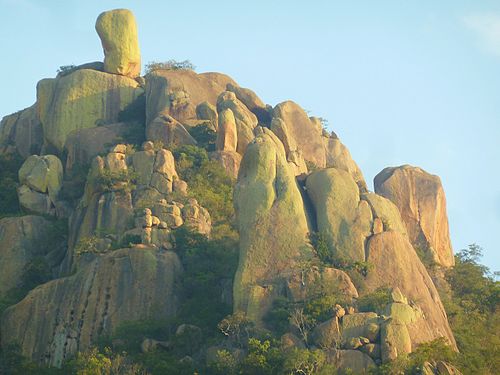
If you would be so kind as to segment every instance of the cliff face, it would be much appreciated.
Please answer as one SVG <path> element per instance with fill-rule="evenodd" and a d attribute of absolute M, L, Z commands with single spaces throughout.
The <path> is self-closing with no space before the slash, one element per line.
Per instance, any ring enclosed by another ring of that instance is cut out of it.
<path fill-rule="evenodd" d="M 47 363 L 56 366 L 61 366 L 62 362 L 79 351 L 87 349 L 101 335 L 109 334 L 121 322 L 150 318 L 163 319 L 174 316 L 178 308 L 177 283 L 182 270 L 176 254 L 171 252 L 160 253 L 156 251 L 140 249 L 122 249 L 97 258 L 74 275 L 49 282 L 35 289 L 18 304 L 6 310 L 2 318 L 2 345 L 18 341 L 24 354 L 33 360 Z"/>
<path fill-rule="evenodd" d="M 212 236 L 212 215 L 197 199 L 198 185 L 193 193 L 183 178 L 191 174 L 186 166 L 207 163 L 191 150 L 207 149 L 209 157 L 231 177 L 228 189 L 234 187 L 235 218 L 223 218 L 235 224 L 239 234 L 239 261 L 232 288 L 225 287 L 221 299 L 232 302 L 234 313 L 243 313 L 260 328 L 274 329 L 266 320 L 278 300 L 300 306 L 321 294 L 339 300 L 312 332 L 313 341 L 302 343 L 288 331 L 288 340 L 298 346 L 306 344 L 324 350 L 330 363 L 338 368 L 353 367 L 360 371 L 414 350 L 418 344 L 442 337 L 455 349 L 455 343 L 438 293 L 416 249 L 444 268 L 453 265 L 444 193 L 439 178 L 410 166 L 384 169 L 375 179 L 375 193 L 368 191 L 361 171 L 335 133 L 326 133 L 319 118 L 309 117 L 298 104 L 288 101 L 273 107 L 264 104 L 253 91 L 241 87 L 228 76 L 218 73 L 196 73 L 190 70 L 159 69 L 139 78 L 140 57 L 135 22 L 129 11 L 119 10 L 101 14 L 96 25 L 105 53 L 104 63 L 85 64 L 39 82 L 34 106 L 4 118 L 0 124 L 0 155 L 19 154 L 25 161 L 19 172 L 19 199 L 24 212 L 39 214 L 0 220 L 0 295 L 19 285 L 25 265 L 38 255 L 48 259 L 54 280 L 33 289 L 23 300 L 7 309 L 2 316 L 0 329 L 2 345 L 18 341 L 24 354 L 35 361 L 61 366 L 64 360 L 92 345 L 102 335 L 110 334 L 124 321 L 178 317 L 186 298 L 181 281 L 184 273 L 177 250 L 188 245 L 176 243 L 178 230 L 187 229 L 206 239 Z M 37 247 L 57 219 L 68 220 L 68 243 L 54 251 Z M 390 294 L 382 310 L 357 311 L 360 301 L 382 291 Z M 208 179 L 220 178 L 210 169 Z"/>

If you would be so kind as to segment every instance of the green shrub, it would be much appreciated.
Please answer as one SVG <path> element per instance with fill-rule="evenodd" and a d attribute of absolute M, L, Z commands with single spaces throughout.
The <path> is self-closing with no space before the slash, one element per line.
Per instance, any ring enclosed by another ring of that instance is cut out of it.
<path fill-rule="evenodd" d="M 148 74 L 158 70 L 195 70 L 196 68 L 189 60 L 177 61 L 172 59 L 164 62 L 160 62 L 152 61 L 146 64 L 144 69 L 146 74 Z"/>
<path fill-rule="evenodd" d="M 217 135 L 215 131 L 210 128 L 209 123 L 203 123 L 190 128 L 189 127 L 189 132 L 192 137 L 197 141 L 197 145 L 202 148 L 209 152 L 215 151 L 215 147 Z"/>
<path fill-rule="evenodd" d="M 500 325 L 500 283 L 488 269 L 479 263 L 482 253 L 482 248 L 475 244 L 471 244 L 467 249 L 460 250 L 455 256 L 455 266 L 447 271 L 446 278 L 450 286 L 451 294 L 443 293 L 442 298 L 454 336 L 461 354 L 457 360 L 460 369 L 467 374 L 494 374 L 500 366 L 500 337 L 498 333 Z"/>
<path fill-rule="evenodd" d="M 98 177 L 96 181 L 104 191 L 119 191 L 121 190 L 130 192 L 135 189 L 137 180 L 137 174 L 130 168 L 125 170 L 113 171 L 106 169 L 102 170 Z"/>
<path fill-rule="evenodd" d="M 283 335 L 285 333 L 289 330 L 289 318 L 291 311 L 292 305 L 288 299 L 284 297 L 278 297 L 273 301 L 273 305 L 269 311 L 264 317 L 264 321 L 268 327 L 279 336 Z"/>
<path fill-rule="evenodd" d="M 204 329 L 206 336 L 213 336 L 217 333 L 216 326 L 223 318 L 231 312 L 232 306 L 222 301 L 223 292 L 232 293 L 232 288 L 227 289 L 227 285 L 231 285 L 237 265 L 237 242 L 230 238 L 208 239 L 204 236 L 190 231 L 182 226 L 174 232 L 176 253 L 180 256 L 185 271 L 183 275 L 184 299 L 179 315 L 183 318 L 184 322 L 196 325 Z"/>
<path fill-rule="evenodd" d="M 361 297 L 357 300 L 358 309 L 362 312 L 376 312 L 382 314 L 386 307 L 391 301 L 391 290 L 387 288 L 379 288 L 373 292 L 365 295 Z"/>
<path fill-rule="evenodd" d="M 445 339 L 441 337 L 432 341 L 418 345 L 416 349 L 408 355 L 401 355 L 395 360 L 389 363 L 383 365 L 377 368 L 372 368 L 370 373 L 378 375 L 388 375 L 411 374 L 421 374 L 421 370 L 425 362 L 434 363 L 438 361 L 443 361 L 452 364 L 456 364 L 458 353 L 454 352 L 452 348 L 448 345 Z"/>
<path fill-rule="evenodd" d="M 173 152 L 176 164 L 176 169 L 180 176 L 188 183 L 190 196 L 195 197 L 202 206 L 208 209 L 213 222 L 216 226 L 220 224 L 228 224 L 234 216 L 233 201 L 233 179 L 227 175 L 224 169 L 216 162 L 209 160 L 206 150 L 195 146 L 181 146 L 174 149 Z"/>

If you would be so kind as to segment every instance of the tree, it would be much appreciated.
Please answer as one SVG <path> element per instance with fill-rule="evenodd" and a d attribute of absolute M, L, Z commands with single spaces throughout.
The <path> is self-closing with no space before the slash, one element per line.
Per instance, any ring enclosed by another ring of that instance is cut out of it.
<path fill-rule="evenodd" d="M 308 338 L 310 330 L 314 327 L 316 321 L 305 313 L 303 307 L 297 307 L 292 310 L 289 320 L 291 325 L 297 329 L 304 342 L 308 345 Z"/>

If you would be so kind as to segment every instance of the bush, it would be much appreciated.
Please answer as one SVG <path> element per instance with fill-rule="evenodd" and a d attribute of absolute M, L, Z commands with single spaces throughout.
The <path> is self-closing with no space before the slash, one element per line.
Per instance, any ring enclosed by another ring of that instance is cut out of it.
<path fill-rule="evenodd" d="M 237 242 L 230 238 L 208 239 L 202 235 L 190 231 L 183 226 L 174 231 L 175 243 L 175 251 L 179 255 L 185 270 L 183 277 L 183 284 L 185 297 L 179 315 L 183 317 L 184 322 L 196 325 L 203 328 L 207 336 L 214 336 L 216 332 L 216 326 L 223 318 L 231 312 L 232 306 L 222 301 L 223 292 L 232 293 L 232 288 L 227 289 L 228 285 L 232 285 L 232 279 L 235 273 L 237 265 Z"/>
<path fill-rule="evenodd" d="M 432 341 L 418 345 L 415 351 L 414 351 L 408 355 L 401 355 L 395 360 L 376 368 L 371 368 L 371 374 L 382 375 L 416 374 L 421 374 L 421 370 L 425 362 L 434 363 L 438 361 L 442 361 L 447 363 L 454 364 L 456 361 L 458 354 L 449 346 L 444 338 L 439 338 Z"/>
<path fill-rule="evenodd" d="M 209 123 L 203 123 L 190 128 L 189 127 L 189 132 L 192 137 L 197 141 L 198 146 L 204 149 L 208 152 L 215 151 L 216 140 L 217 136 L 215 131 L 210 128 Z"/>
<path fill-rule="evenodd" d="M 464 373 L 477 374 L 494 374 L 500 366 L 500 338 L 497 333 L 500 326 L 500 282 L 496 280 L 494 275 L 484 266 L 479 263 L 482 253 L 482 248 L 475 244 L 471 244 L 467 249 L 462 250 L 455 255 L 455 266 L 447 271 L 446 278 L 450 286 L 451 291 L 450 295 L 444 294 L 442 297 L 451 327 L 461 354 L 457 360 L 458 365 Z"/>
<path fill-rule="evenodd" d="M 365 295 L 361 297 L 357 300 L 358 309 L 362 312 L 377 312 L 378 314 L 382 314 L 387 306 L 391 301 L 391 290 L 387 288 L 379 288 L 373 292 Z"/>
<path fill-rule="evenodd" d="M 196 68 L 189 60 L 177 61 L 172 59 L 164 62 L 160 62 L 152 61 L 145 65 L 145 74 L 148 74 L 158 70 L 195 70 Z"/>
<path fill-rule="evenodd" d="M 96 181 L 104 191 L 121 191 L 121 190 L 130 192 L 134 189 L 136 185 L 137 175 L 131 167 L 129 169 L 117 171 L 112 171 L 108 169 L 102 170 L 98 177 Z"/>
<path fill-rule="evenodd" d="M 208 210 L 215 225 L 228 224 L 234 216 L 233 201 L 233 180 L 218 163 L 209 160 L 206 150 L 195 146 L 181 146 L 174 149 L 173 152 L 176 164 L 176 169 L 180 176 L 188 183 L 190 195 L 196 198 L 200 204 Z"/>

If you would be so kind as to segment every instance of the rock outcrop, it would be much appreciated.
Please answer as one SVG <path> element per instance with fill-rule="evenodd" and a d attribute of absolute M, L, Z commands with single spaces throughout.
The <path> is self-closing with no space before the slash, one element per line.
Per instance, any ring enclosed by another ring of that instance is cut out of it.
<path fill-rule="evenodd" d="M 231 109 L 228 108 L 223 110 L 218 116 L 218 122 L 216 144 L 216 151 L 210 155 L 212 159 L 220 163 L 229 175 L 235 178 L 237 177 L 241 161 L 241 155 L 237 151 L 238 137 L 235 117 Z"/>
<path fill-rule="evenodd" d="M 122 143 L 124 139 L 129 138 L 131 134 L 136 134 L 138 129 L 144 137 L 144 128 L 135 123 L 116 123 L 92 128 L 76 130 L 68 134 L 65 146 L 66 161 L 65 162 L 65 173 L 70 176 L 79 172 L 77 169 L 87 167 L 91 164 L 93 158 L 101 154 L 105 154 L 108 150 L 110 145 Z"/>
<path fill-rule="evenodd" d="M 53 79 L 45 79 L 40 81 L 37 86 L 37 106 L 38 114 L 42 124 L 44 136 L 44 149 L 48 151 L 52 150 L 59 153 L 63 151 L 67 137 L 71 132 L 80 129 L 90 128 L 105 124 L 118 122 L 118 114 L 136 99 L 144 91 L 135 80 L 124 76 L 105 73 L 88 69 L 80 69 L 70 74 Z"/>
<path fill-rule="evenodd" d="M 134 78 L 140 75 L 141 67 L 141 62 L 138 38 L 137 27 L 133 13 L 126 9 L 117 9 L 101 13 L 97 19 L 95 27 L 101 41 L 105 56 L 104 63 L 105 72 L 127 76 Z"/>
<path fill-rule="evenodd" d="M 54 215 L 58 214 L 59 193 L 62 187 L 63 173 L 63 169 L 61 161 L 55 155 L 46 155 L 44 156 L 32 155 L 25 160 L 18 173 L 20 185 L 18 189 L 18 194 L 20 206 L 26 211 L 39 214 Z M 63 213 L 59 209 L 59 216 Z"/>
<path fill-rule="evenodd" d="M 182 145 L 196 145 L 196 141 L 189 133 L 183 125 L 174 118 L 167 114 L 161 113 L 152 122 L 147 125 L 146 132 L 146 139 L 152 141 L 160 141 L 165 147 L 172 147 Z"/>
<path fill-rule="evenodd" d="M 234 92 L 238 100 L 242 102 L 249 110 L 257 116 L 259 123 L 267 125 L 270 124 L 271 118 L 270 108 L 268 108 L 260 98 L 251 90 L 247 88 L 244 88 L 228 83 L 226 87 L 227 91 Z"/>
<path fill-rule="evenodd" d="M 182 124 L 186 125 L 199 122 L 196 109 L 201 103 L 206 102 L 213 106 L 217 104 L 217 99 L 221 92 L 225 91 L 228 83 L 236 85 L 234 81 L 226 75 L 218 73 L 204 73 L 198 74 L 190 70 L 158 70 L 152 72 L 146 76 L 146 125 L 150 123 L 161 114 L 167 114 L 174 118 Z"/>
<path fill-rule="evenodd" d="M 455 348 L 455 342 L 447 320 L 446 314 L 438 293 L 427 271 L 406 236 L 393 230 L 389 230 L 372 236 L 369 240 L 367 246 L 367 260 L 372 266 L 366 277 L 366 294 L 382 287 L 390 286 L 399 289 L 403 295 L 424 313 L 408 320 L 406 325 L 410 336 L 413 350 L 418 344 L 444 336 Z"/>
<path fill-rule="evenodd" d="M 305 160 L 312 163 L 320 168 L 326 167 L 326 159 L 325 150 L 322 138 L 322 131 L 321 126 L 317 126 L 315 122 L 311 121 L 304 110 L 298 105 L 290 100 L 277 105 L 273 111 L 273 117 L 281 119 L 286 126 L 289 137 L 293 139 L 297 146 L 298 150 L 300 150 Z"/>
<path fill-rule="evenodd" d="M 36 258 L 45 259 L 48 266 L 60 260 L 63 255 L 64 249 L 60 247 L 56 240 L 58 237 L 54 234 L 53 223 L 46 219 L 40 216 L 29 215 L 20 217 L 12 217 L 0 219 L 0 298 L 11 289 L 21 287 L 22 277 L 26 266 Z"/>
<path fill-rule="evenodd" d="M 365 250 L 364 246 L 366 238 L 371 234 L 372 213 L 369 204 L 365 201 L 360 199 L 359 189 L 351 175 L 345 171 L 333 168 L 329 168 L 313 172 L 308 177 L 306 181 L 307 194 L 312 200 L 316 213 L 318 231 L 326 236 L 332 257 L 357 262 L 365 262 Z"/>
<path fill-rule="evenodd" d="M 43 131 L 41 123 L 37 114 L 36 104 L 23 110 L 4 117 L 0 124 L 0 154 L 9 154 L 16 153 L 25 158 L 32 154 L 39 154 L 43 144 Z"/>
<path fill-rule="evenodd" d="M 272 132 L 264 128 L 259 128 L 258 135 L 248 146 L 243 159 L 235 190 L 235 208 L 237 212 L 240 237 L 240 252 L 239 263 L 234 282 L 234 311 L 245 311 L 249 317 L 258 322 L 271 305 L 273 298 L 279 294 L 281 286 L 285 281 L 286 275 L 296 269 L 298 262 L 311 257 L 312 253 L 307 241 L 308 227 L 301 196 L 293 174 L 289 169 L 283 145 Z"/>
<path fill-rule="evenodd" d="M 444 267 L 450 267 L 454 265 L 454 258 L 449 233 L 445 194 L 439 177 L 428 173 L 420 168 L 405 165 L 400 167 L 386 168 L 375 177 L 374 181 L 375 191 L 379 194 L 391 200 L 399 209 L 407 230 L 411 243 L 425 254 L 427 260 Z"/>
<path fill-rule="evenodd" d="M 35 361 L 60 367 L 64 360 L 75 354 L 77 350 L 83 351 L 96 341 L 100 335 L 110 333 L 123 322 L 150 318 L 163 319 L 174 316 L 178 307 L 177 285 L 182 269 L 177 255 L 171 252 L 162 252 L 155 250 L 133 249 L 121 249 L 99 257 L 70 277 L 54 280 L 35 289 L 23 300 L 6 311 L 1 320 L 2 345 L 15 341 L 19 343 L 23 354 Z"/>
<path fill-rule="evenodd" d="M 230 91 L 226 91 L 221 93 L 217 100 L 217 109 L 218 113 L 222 113 L 225 110 L 230 109 L 234 115 L 237 132 L 237 147 L 236 151 L 241 154 L 243 154 L 248 144 L 254 137 L 254 130 L 258 123 L 257 117 L 240 101 L 239 101 L 234 93 Z"/>

